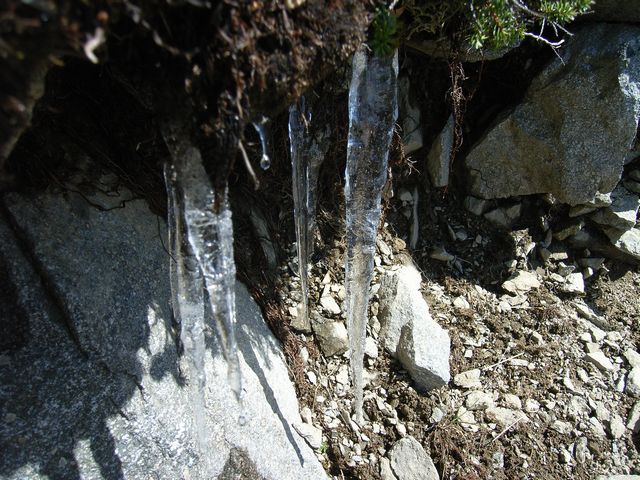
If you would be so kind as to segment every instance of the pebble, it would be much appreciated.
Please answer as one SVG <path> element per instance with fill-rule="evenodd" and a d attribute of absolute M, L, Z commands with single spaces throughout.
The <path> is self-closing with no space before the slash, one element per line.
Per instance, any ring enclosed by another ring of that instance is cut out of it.
<path fill-rule="evenodd" d="M 321 448 L 322 444 L 322 430 L 313 426 L 309 424 L 303 423 L 302 424 L 298 423 L 293 425 L 295 429 L 313 449 L 317 449 Z"/>
<path fill-rule="evenodd" d="M 634 367 L 628 375 L 627 377 L 626 384 L 625 392 L 629 395 L 635 397 L 640 397 L 640 367 Z"/>
<path fill-rule="evenodd" d="M 379 354 L 378 353 L 378 348 L 377 344 L 373 338 L 371 337 L 367 337 L 365 341 L 365 345 L 364 350 L 365 355 L 373 359 L 377 359 Z"/>
<path fill-rule="evenodd" d="M 587 353 L 584 358 L 587 361 L 594 365 L 600 370 L 604 372 L 614 370 L 614 367 L 612 363 L 606 356 L 603 352 L 599 351 L 591 353 Z"/>
<path fill-rule="evenodd" d="M 623 421 L 619 414 L 612 414 L 610 422 L 610 431 L 612 438 L 616 439 L 620 439 L 624 435 L 625 431 L 625 426 Z"/>
<path fill-rule="evenodd" d="M 339 315 L 341 312 L 341 310 L 335 299 L 331 295 L 327 295 L 320 298 L 320 304 L 324 310 L 330 314 L 335 315 Z"/>
<path fill-rule="evenodd" d="M 453 301 L 453 305 L 456 309 L 461 310 L 467 310 L 471 308 L 471 307 L 467 299 L 462 296 L 457 296 Z"/>
<path fill-rule="evenodd" d="M 310 383 L 315 385 L 317 381 L 317 376 L 314 372 L 309 370 L 309 371 L 306 372 L 307 377 Z"/>
<path fill-rule="evenodd" d="M 517 271 L 506 281 L 502 284 L 502 288 L 506 291 L 513 294 L 525 293 L 533 289 L 536 289 L 540 287 L 540 282 L 536 274 L 525 271 Z"/>
<path fill-rule="evenodd" d="M 430 258 L 441 261 L 445 262 L 449 262 L 454 260 L 455 258 L 456 257 L 450 254 L 442 247 L 437 247 L 435 248 L 434 248 L 430 255 Z"/>
<path fill-rule="evenodd" d="M 481 373 L 480 369 L 473 369 L 457 374 L 454 378 L 454 383 L 457 387 L 468 389 L 481 387 L 480 377 Z"/>
<path fill-rule="evenodd" d="M 499 407 L 493 407 L 486 410 L 486 415 L 488 419 L 504 427 L 508 427 L 519 422 L 527 422 L 528 418 L 522 411 Z"/>
<path fill-rule="evenodd" d="M 627 428 L 633 432 L 634 434 L 640 431 L 640 401 L 637 401 L 633 406 L 628 415 L 627 420 Z"/>
<path fill-rule="evenodd" d="M 493 396 L 491 393 L 479 391 L 472 391 L 466 398 L 465 405 L 467 409 L 472 411 L 479 410 L 485 410 L 495 406 Z"/>
<path fill-rule="evenodd" d="M 526 412 L 531 413 L 533 413 L 539 411 L 540 407 L 540 403 L 534 399 L 526 399 L 524 408 Z"/>
<path fill-rule="evenodd" d="M 417 440 L 410 435 L 396 442 L 390 450 L 388 454 L 392 470 L 398 480 L 439 480 L 439 475 L 431 458 Z"/>
<path fill-rule="evenodd" d="M 555 420 L 550 426 L 551 429 L 561 434 L 566 435 L 570 434 L 573 428 L 571 424 L 570 423 L 558 420 Z"/>
<path fill-rule="evenodd" d="M 627 349 L 624 353 L 624 355 L 628 363 L 634 368 L 640 366 L 640 353 L 632 349 Z"/>
<path fill-rule="evenodd" d="M 505 394 L 504 397 L 504 402 L 506 406 L 506 407 L 517 410 L 521 410 L 522 408 L 522 403 L 520 399 L 517 395 L 511 394 Z"/>
<path fill-rule="evenodd" d="M 585 288 L 584 279 L 582 273 L 578 272 L 568 274 L 565 278 L 565 283 L 559 286 L 559 290 L 565 293 L 574 294 L 585 294 Z"/>

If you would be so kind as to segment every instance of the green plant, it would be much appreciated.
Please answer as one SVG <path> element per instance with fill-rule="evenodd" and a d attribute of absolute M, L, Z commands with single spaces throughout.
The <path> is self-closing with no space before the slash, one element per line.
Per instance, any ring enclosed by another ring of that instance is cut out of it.
<path fill-rule="evenodd" d="M 409 36 L 422 33 L 453 37 L 464 40 L 467 45 L 476 49 L 486 48 L 499 49 L 514 45 L 526 37 L 530 37 L 555 47 L 563 43 L 559 39 L 560 31 L 566 32 L 563 25 L 571 21 L 577 16 L 588 11 L 593 1 L 588 0 L 405 0 L 409 19 L 407 31 Z"/>
<path fill-rule="evenodd" d="M 379 56 L 388 56 L 392 54 L 399 45 L 400 41 L 399 36 L 399 23 L 397 17 L 385 7 L 379 7 L 376 11 L 373 21 L 371 25 L 370 34 L 368 44 L 374 53 Z"/>

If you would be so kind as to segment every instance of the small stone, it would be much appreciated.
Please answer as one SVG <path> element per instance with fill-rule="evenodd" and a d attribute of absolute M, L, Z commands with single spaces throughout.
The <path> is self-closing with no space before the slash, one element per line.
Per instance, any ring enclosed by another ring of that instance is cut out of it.
<path fill-rule="evenodd" d="M 471 308 L 469 302 L 462 296 L 457 296 L 453 301 L 453 305 L 456 309 L 463 310 L 467 310 Z"/>
<path fill-rule="evenodd" d="M 477 426 L 477 421 L 473 412 L 468 410 L 464 407 L 460 407 L 457 412 L 456 416 L 459 423 L 464 426 Z"/>
<path fill-rule="evenodd" d="M 305 406 L 306 407 L 301 408 L 300 415 L 304 423 L 311 424 L 312 422 L 312 418 L 313 416 L 311 411 L 310 408 Z"/>
<path fill-rule="evenodd" d="M 472 411 L 479 410 L 486 410 L 487 408 L 494 407 L 495 405 L 493 397 L 491 393 L 479 391 L 472 391 L 466 398 L 465 405 L 467 409 Z"/>
<path fill-rule="evenodd" d="M 559 290 L 565 293 L 574 294 L 585 294 L 585 288 L 584 279 L 582 273 L 577 272 L 569 274 L 565 277 L 565 282 L 559 286 Z"/>
<path fill-rule="evenodd" d="M 378 347 L 376 341 L 371 337 L 366 337 L 364 351 L 365 355 L 372 359 L 377 359 L 379 355 L 378 352 Z"/>
<path fill-rule="evenodd" d="M 348 368 L 345 364 L 344 366 L 340 368 L 339 372 L 336 375 L 336 381 L 341 384 L 344 385 L 348 385 L 349 383 L 349 370 Z"/>
<path fill-rule="evenodd" d="M 335 315 L 339 315 L 341 312 L 341 310 L 335 299 L 331 295 L 327 295 L 320 298 L 320 304 L 324 310 L 330 314 Z"/>
<path fill-rule="evenodd" d="M 429 420 L 433 423 L 437 423 L 441 421 L 445 417 L 445 413 L 441 408 L 436 406 L 432 409 L 432 413 Z"/>
<path fill-rule="evenodd" d="M 593 417 L 592 416 L 589 420 L 590 426 L 590 431 L 595 435 L 599 437 L 606 437 L 606 433 L 602 424 L 597 418 Z"/>
<path fill-rule="evenodd" d="M 551 429 L 561 434 L 566 435 L 570 434 L 573 428 L 571 424 L 570 423 L 558 420 L 555 420 L 550 426 Z"/>
<path fill-rule="evenodd" d="M 626 359 L 633 369 L 634 368 L 640 366 L 640 353 L 632 349 L 627 349 L 624 353 L 624 355 Z"/>
<path fill-rule="evenodd" d="M 624 435 L 625 431 L 625 426 L 623 421 L 621 417 L 615 412 L 611 417 L 609 429 L 611 434 L 612 438 L 616 439 L 620 439 Z"/>
<path fill-rule="evenodd" d="M 505 394 L 504 397 L 504 402 L 506 406 L 507 407 L 513 409 L 518 410 L 522 409 L 522 403 L 519 397 L 513 394 Z"/>
<path fill-rule="evenodd" d="M 467 196 L 464 201 L 464 206 L 467 210 L 475 215 L 480 216 L 488 209 L 489 205 L 489 201 L 485 199 L 482 199 L 471 196 Z"/>
<path fill-rule="evenodd" d="M 640 367 L 634 367 L 627 376 L 625 392 L 629 395 L 635 397 L 640 397 Z"/>
<path fill-rule="evenodd" d="M 571 453 L 565 449 L 564 448 L 560 450 L 560 463 L 567 464 L 571 463 L 572 457 Z"/>
<path fill-rule="evenodd" d="M 600 370 L 604 372 L 614 370 L 614 367 L 611 361 L 607 358 L 603 352 L 600 351 L 592 353 L 585 354 L 585 360 L 593 364 Z"/>
<path fill-rule="evenodd" d="M 398 433 L 400 437 L 405 437 L 407 434 L 407 430 L 405 425 L 401 423 L 398 423 L 396 426 L 396 430 Z"/>
<path fill-rule="evenodd" d="M 493 210 L 485 214 L 484 217 L 492 223 L 500 227 L 509 228 L 517 221 L 521 214 L 522 204 L 516 204 L 509 207 L 499 208 Z"/>
<path fill-rule="evenodd" d="M 586 460 L 589 453 L 588 446 L 588 441 L 586 437 L 579 437 L 576 442 L 575 451 L 575 456 L 577 463 L 584 464 Z"/>
<path fill-rule="evenodd" d="M 488 409 L 487 409 L 485 413 L 488 419 L 498 424 L 503 427 L 508 427 L 520 422 L 528 422 L 528 417 L 521 411 L 500 407 L 493 407 Z"/>
<path fill-rule="evenodd" d="M 473 369 L 457 374 L 454 378 L 454 383 L 457 387 L 468 389 L 481 387 L 480 377 L 481 373 L 480 369 Z"/>
<path fill-rule="evenodd" d="M 312 384 L 316 384 L 317 380 L 317 375 L 312 371 L 307 371 L 306 374 L 307 377 L 309 382 Z"/>
<path fill-rule="evenodd" d="M 540 287 L 540 282 L 536 274 L 524 271 L 517 271 L 506 281 L 502 284 L 502 288 L 508 292 L 514 294 L 525 293 L 533 289 L 536 289 Z"/>
<path fill-rule="evenodd" d="M 585 351 L 588 353 L 595 353 L 601 351 L 600 348 L 599 344 L 591 342 L 587 342 L 585 345 Z"/>
<path fill-rule="evenodd" d="M 312 326 L 321 349 L 324 355 L 328 357 L 335 355 L 339 355 L 347 351 L 349 347 L 348 342 L 348 336 L 346 328 L 342 321 L 333 321 L 316 316 L 312 316 Z"/>
<path fill-rule="evenodd" d="M 431 458 L 417 440 L 411 436 L 407 436 L 394 444 L 388 454 L 393 472 L 398 480 L 439 480 L 439 475 Z"/>
<path fill-rule="evenodd" d="M 293 425 L 294 429 L 298 432 L 305 441 L 314 449 L 320 449 L 322 445 L 322 430 L 311 425 L 306 423 L 297 423 Z"/>
<path fill-rule="evenodd" d="M 627 428 L 633 432 L 634 434 L 640 431 L 640 401 L 637 401 L 633 406 L 628 415 L 627 420 Z"/>
<path fill-rule="evenodd" d="M 432 250 L 430 257 L 431 258 L 439 261 L 448 262 L 452 261 L 456 258 L 455 257 L 447 252 L 443 247 L 437 247 Z"/>
<path fill-rule="evenodd" d="M 539 411 L 540 407 L 540 403 L 534 399 L 525 399 L 525 408 L 524 406 L 525 411 L 529 413 L 533 413 Z"/>

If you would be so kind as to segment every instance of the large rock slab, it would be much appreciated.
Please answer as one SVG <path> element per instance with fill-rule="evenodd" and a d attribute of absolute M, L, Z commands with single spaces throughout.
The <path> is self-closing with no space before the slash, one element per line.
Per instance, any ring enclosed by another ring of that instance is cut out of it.
<path fill-rule="evenodd" d="M 499 121 L 471 151 L 466 160 L 470 181 L 470 194 L 483 198 L 501 198 L 519 195 L 551 193 L 561 202 L 575 205 L 587 202 L 598 192 L 611 192 L 620 178 L 626 155 L 631 148 L 636 134 L 640 112 L 640 26 L 600 24 L 583 26 L 560 52 L 562 59 L 555 59 L 532 83 L 523 102 Z"/>
<path fill-rule="evenodd" d="M 229 478 L 274 479 L 327 478 L 311 449 L 290 425 L 300 422 L 297 402 L 278 340 L 273 337 L 245 286 L 237 285 L 238 342 L 243 380 L 243 402 L 240 406 L 227 383 L 227 367 L 214 332 L 207 331 L 205 413 L 201 417 L 207 437 L 203 446 L 195 438 L 193 388 L 181 374 L 177 341 L 169 304 L 168 256 L 162 242 L 166 230 L 142 201 L 128 200 L 122 209 L 99 211 L 73 192 L 66 196 L 45 194 L 30 198 L 11 193 L 3 199 L 31 263 L 25 259 L 5 223 L 0 222 L 0 266 L 3 285 L 0 300 L 15 312 L 9 349 L 0 367 L 0 418 L 13 420 L 0 423 L 0 477 L 9 479 L 80 478 L 86 479 L 121 478 Z"/>

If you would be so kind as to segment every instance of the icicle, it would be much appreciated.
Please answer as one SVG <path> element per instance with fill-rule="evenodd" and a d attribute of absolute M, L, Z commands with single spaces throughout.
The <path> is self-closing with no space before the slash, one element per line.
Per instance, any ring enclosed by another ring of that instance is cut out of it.
<path fill-rule="evenodd" d="M 223 201 L 214 212 L 215 196 L 201 159 L 199 151 L 193 146 L 184 146 L 174 155 L 175 181 L 180 191 L 182 200 L 178 209 L 184 213 L 184 229 L 188 243 L 188 247 L 195 257 L 196 263 L 202 273 L 199 282 L 193 288 L 202 290 L 203 284 L 207 290 L 218 333 L 222 341 L 222 351 L 228 365 L 229 383 L 236 397 L 240 400 L 241 380 L 235 333 L 235 267 L 233 253 L 233 235 L 231 213 L 227 199 L 227 191 L 222 195 Z M 184 281 L 196 281 L 192 277 Z"/>
<path fill-rule="evenodd" d="M 294 204 L 294 212 L 298 259 L 299 273 L 302 291 L 302 300 L 299 312 L 301 323 L 306 329 L 310 325 L 308 315 L 308 271 L 310 238 L 309 233 L 309 212 L 307 200 L 309 193 L 308 162 L 305 126 L 306 121 L 303 101 L 301 101 L 302 110 L 296 101 L 289 109 L 289 132 L 292 166 L 292 177 Z"/>
<path fill-rule="evenodd" d="M 271 160 L 268 154 L 268 150 L 267 133 L 266 128 L 269 122 L 268 118 L 263 116 L 258 122 L 254 122 L 253 125 L 255 129 L 259 136 L 261 144 L 262 152 L 262 156 L 260 162 L 260 167 L 264 170 L 270 169 L 271 164 Z"/>
<path fill-rule="evenodd" d="M 205 412 L 205 382 L 204 358 L 205 352 L 203 286 L 203 277 L 196 258 L 185 235 L 184 197 L 179 184 L 177 173 L 172 165 L 164 164 L 164 176 L 168 199 L 168 222 L 170 261 L 170 280 L 172 295 L 172 306 L 176 320 L 180 326 L 180 336 L 183 347 L 183 355 L 186 360 L 192 390 L 191 397 L 192 401 L 194 429 L 200 452 L 204 457 L 207 450 L 207 434 Z"/>
<path fill-rule="evenodd" d="M 397 52 L 391 57 L 386 58 L 370 55 L 362 47 L 354 56 L 349 95 L 349 134 L 348 141 L 345 191 L 346 203 L 346 237 L 347 247 L 345 267 L 346 273 L 346 306 L 351 357 L 351 368 L 355 399 L 355 413 L 357 421 L 363 420 L 363 364 L 369 294 L 369 286 L 373 271 L 376 234 L 381 214 L 381 193 L 387 178 L 388 154 L 397 113 L 397 75 L 398 71 Z"/>

